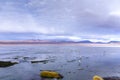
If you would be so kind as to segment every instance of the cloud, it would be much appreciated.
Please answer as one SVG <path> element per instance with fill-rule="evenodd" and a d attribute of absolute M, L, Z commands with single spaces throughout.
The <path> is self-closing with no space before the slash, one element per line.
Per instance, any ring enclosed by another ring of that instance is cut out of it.
<path fill-rule="evenodd" d="M 113 39 L 119 39 L 115 37 L 118 37 L 120 34 L 120 14 L 119 5 L 120 1 L 118 0 L 93 0 L 23 0 L 25 1 L 19 0 L 7 0 L 3 1 L 0 1 L 0 12 L 1 10 L 0 17 L 0 21 L 1 25 L 0 28 L 0 32 L 13 32 L 28 33 L 30 32 L 44 34 L 49 34 L 54 35 L 55 39 L 56 38 L 60 38 L 62 36 L 76 40 L 86 39 L 97 40 L 101 38 L 101 40 L 105 40 L 107 41 L 112 39 L 111 37 L 115 38 Z M 68 34 L 71 36 L 66 36 L 66 34 Z M 53 36 L 47 36 L 49 38 Z M 55 36 L 56 34 L 58 37 Z M 108 36 L 110 37 L 105 37 Z"/>
<path fill-rule="evenodd" d="M 109 14 L 111 10 L 112 12 L 111 7 L 118 2 L 114 1 L 110 1 L 109 0 L 109 4 L 108 1 L 98 0 L 99 1 L 91 0 L 93 1 L 84 0 L 69 0 L 71 1 L 63 0 L 58 1 L 54 0 L 51 0 L 50 2 L 47 0 L 37 0 L 33 1 L 31 0 L 28 5 L 32 7 L 33 9 L 33 6 L 36 10 L 34 11 L 37 13 L 45 14 L 41 16 L 43 17 L 41 18 L 44 18 L 46 22 L 49 21 L 48 24 L 50 24 L 54 26 L 55 26 L 54 29 L 55 27 L 56 29 L 56 25 L 64 26 L 63 30 L 65 30 L 69 28 L 70 26 L 72 29 L 73 33 L 77 31 L 78 34 L 78 31 L 76 30 L 83 31 L 92 32 L 94 33 L 93 29 L 98 29 L 102 31 L 103 30 L 110 32 L 108 31 L 110 30 L 103 27 L 105 23 L 110 21 L 109 20 L 111 16 L 110 14 L 109 16 Z M 44 3 L 44 7 L 43 8 L 43 4 L 40 3 Z M 69 32 L 70 31 L 71 33 L 71 30 L 67 31 Z M 112 5 L 113 2 L 115 3 Z M 110 25 L 106 26 L 109 27 L 109 26 Z M 113 20 L 112 22 L 114 22 Z M 112 21 L 112 18 L 111 19 Z M 111 33 L 111 30 L 110 31 Z"/>

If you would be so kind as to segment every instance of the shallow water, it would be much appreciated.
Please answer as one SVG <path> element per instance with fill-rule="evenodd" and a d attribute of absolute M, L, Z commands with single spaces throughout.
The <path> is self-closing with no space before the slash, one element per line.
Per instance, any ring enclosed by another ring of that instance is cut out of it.
<path fill-rule="evenodd" d="M 39 75 L 41 70 L 53 70 L 58 72 L 62 74 L 65 77 L 61 80 L 92 80 L 92 77 L 95 75 L 99 75 L 104 77 L 109 76 L 116 76 L 120 77 L 120 55 L 120 47 L 87 47 L 75 46 L 51 45 L 21 45 L 17 46 L 13 45 L 15 46 L 0 46 L 0 61 L 9 61 L 16 62 L 20 63 L 9 67 L 1 67 L 0 70 L 0 80 L 40 80 L 40 76 Z M 33 63 L 30 62 L 33 61 L 40 61 L 43 60 L 43 62 Z M 44 60 L 47 60 L 45 63 Z"/>

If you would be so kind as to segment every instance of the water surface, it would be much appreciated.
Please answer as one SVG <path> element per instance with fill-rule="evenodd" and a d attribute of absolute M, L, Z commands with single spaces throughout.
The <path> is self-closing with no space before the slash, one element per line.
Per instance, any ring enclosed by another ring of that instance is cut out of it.
<path fill-rule="evenodd" d="M 62 74 L 65 77 L 61 80 L 92 80 L 92 77 L 95 75 L 99 75 L 104 77 L 109 76 L 116 76 L 120 77 L 120 61 L 120 48 L 118 47 L 89 47 L 73 46 L 55 45 L 18 45 L 20 46 L 15 45 L 11 46 L 0 46 L 0 61 L 7 61 L 18 62 L 20 63 L 9 67 L 4 67 L 0 68 L 0 80 L 40 80 L 40 76 L 39 75 L 41 70 L 53 70 L 58 72 Z M 31 63 L 31 61 L 39 61 L 42 60 L 48 60 L 44 62 L 35 63 Z"/>

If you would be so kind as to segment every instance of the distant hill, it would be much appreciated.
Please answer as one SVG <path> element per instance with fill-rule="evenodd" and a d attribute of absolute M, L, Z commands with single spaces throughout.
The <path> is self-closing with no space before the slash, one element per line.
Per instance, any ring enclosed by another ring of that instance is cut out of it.
<path fill-rule="evenodd" d="M 69 40 L 65 39 L 67 40 L 62 39 L 58 39 L 46 40 L 41 40 L 37 39 L 39 40 L 34 39 L 36 40 L 33 39 L 31 40 L 8 40 L 4 41 L 6 40 L 2 40 L 1 39 L 0 44 L 61 44 L 68 43 L 66 44 L 73 43 L 88 43 L 101 44 L 107 44 L 103 42 L 93 42 L 88 40 L 78 41 L 77 42 L 75 41 Z M 120 41 L 109 41 L 111 42 L 107 42 L 110 43 L 120 43 Z"/>
<path fill-rule="evenodd" d="M 120 41 L 109 41 L 111 42 L 107 42 L 110 43 L 120 43 Z"/>
<path fill-rule="evenodd" d="M 55 44 L 68 43 L 92 43 L 92 42 L 88 40 L 76 42 L 68 40 L 8 40 L 4 41 L 0 41 L 0 44 Z"/>
<path fill-rule="evenodd" d="M 94 43 L 88 40 L 84 40 L 82 41 L 75 42 L 78 43 Z"/>
<path fill-rule="evenodd" d="M 58 43 L 56 42 L 61 43 L 94 43 L 88 40 L 79 41 L 75 41 L 67 39 L 54 39 L 49 41 L 54 42 Z"/>

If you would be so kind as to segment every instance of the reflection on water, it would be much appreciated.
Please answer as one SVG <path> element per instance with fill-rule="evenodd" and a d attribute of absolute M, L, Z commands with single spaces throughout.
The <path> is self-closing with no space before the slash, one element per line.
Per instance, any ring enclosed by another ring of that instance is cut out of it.
<path fill-rule="evenodd" d="M 119 72 L 120 74 L 120 55 L 119 57 L 120 52 L 120 48 L 110 47 L 89 47 L 71 46 L 64 46 L 58 45 L 60 46 L 52 45 L 40 46 L 36 45 L 32 46 L 17 46 L 13 45 L 15 46 L 0 46 L 0 61 L 8 61 L 15 62 L 19 63 L 9 67 L 1 67 L 0 70 L 0 80 L 40 80 L 40 74 L 41 70 L 51 70 L 56 71 L 62 74 L 65 77 L 61 80 L 92 80 L 92 77 L 95 75 L 99 75 L 104 77 L 109 76 L 116 76 L 120 77 Z"/>

